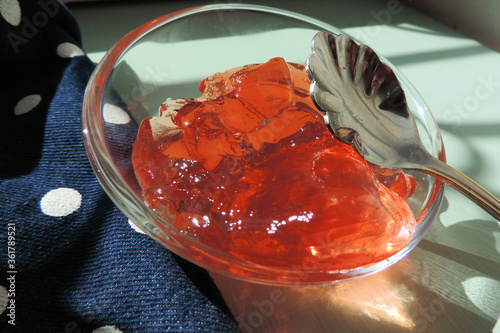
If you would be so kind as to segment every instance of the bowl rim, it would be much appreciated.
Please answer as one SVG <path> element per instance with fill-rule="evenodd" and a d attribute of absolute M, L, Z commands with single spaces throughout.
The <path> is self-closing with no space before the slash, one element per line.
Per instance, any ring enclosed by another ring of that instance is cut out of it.
<path fill-rule="evenodd" d="M 118 208 L 143 231 L 174 253 L 212 272 L 247 281 L 272 285 L 311 285 L 345 281 L 373 274 L 386 268 L 406 256 L 417 244 L 425 234 L 425 230 L 421 238 L 412 243 L 414 239 L 403 249 L 389 258 L 377 263 L 364 267 L 342 271 L 330 271 L 304 270 L 298 274 L 296 270 L 275 269 L 258 265 L 229 255 L 219 250 L 201 243 L 192 237 L 186 235 L 152 211 L 130 187 L 122 177 L 117 167 L 113 162 L 107 147 L 102 128 L 102 94 L 115 65 L 126 52 L 144 35 L 161 26 L 190 15 L 218 11 L 247 10 L 284 16 L 306 22 L 334 33 L 344 33 L 340 29 L 319 20 L 297 13 L 268 6 L 240 4 L 214 4 L 202 6 L 191 7 L 163 15 L 144 24 L 129 32 L 114 45 L 105 55 L 94 71 L 86 87 L 82 108 L 82 134 L 89 161 L 102 187 Z M 393 70 L 404 86 L 411 91 L 411 94 L 425 110 L 435 128 L 439 146 L 438 158 L 445 162 L 444 147 L 439 129 L 430 111 L 422 98 L 412 85 L 394 65 L 385 58 L 381 57 Z M 435 180 L 432 191 L 428 196 L 427 203 L 418 219 L 426 218 L 431 220 L 427 225 L 428 230 L 438 212 L 444 193 L 444 187 L 441 181 Z M 159 225 L 166 239 L 155 237 L 143 226 L 137 224 L 127 206 L 138 207 L 140 215 L 152 217 L 156 221 L 165 221 Z M 190 257 L 186 256 L 185 249 L 189 247 Z M 97 111 L 97 115 L 92 117 L 91 113 Z M 218 264 L 213 267 L 206 262 Z M 92 131 L 96 127 L 100 131 Z M 252 272 L 252 276 L 248 276 L 248 272 Z M 204 260 L 196 259 L 203 256 Z M 307 280 L 302 274 L 307 274 Z"/>

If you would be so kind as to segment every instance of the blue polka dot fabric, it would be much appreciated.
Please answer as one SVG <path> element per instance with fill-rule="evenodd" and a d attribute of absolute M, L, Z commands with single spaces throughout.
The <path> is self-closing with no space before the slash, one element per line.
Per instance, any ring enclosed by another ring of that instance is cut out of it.
<path fill-rule="evenodd" d="M 136 229 L 108 198 L 95 177 L 88 161 L 82 139 L 81 124 L 81 109 L 84 90 L 94 67 L 82 49 L 77 23 L 63 3 L 53 0 L 2 0 L 0 4 L 0 195 L 1 246 L 0 263 L 0 332 L 91 332 L 95 333 L 138 332 L 237 332 L 236 325 L 212 280 L 206 271 L 176 256 Z"/>

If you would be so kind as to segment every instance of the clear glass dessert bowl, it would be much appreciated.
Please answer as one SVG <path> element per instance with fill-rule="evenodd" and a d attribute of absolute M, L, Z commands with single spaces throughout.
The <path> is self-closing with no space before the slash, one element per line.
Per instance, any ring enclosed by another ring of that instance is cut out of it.
<path fill-rule="evenodd" d="M 310 42 L 316 33 L 323 30 L 335 34 L 342 33 L 339 29 L 314 19 L 291 12 L 260 6 L 226 4 L 197 7 L 165 15 L 145 24 L 126 35 L 105 55 L 90 79 L 83 102 L 83 136 L 90 162 L 102 186 L 116 205 L 131 221 L 152 238 L 176 254 L 212 272 L 257 283 L 295 285 L 309 285 L 342 281 L 369 275 L 386 268 L 401 259 L 413 249 L 425 235 L 437 213 L 443 196 L 443 184 L 430 176 L 417 172 L 411 173 L 418 185 L 413 194 L 407 201 L 418 222 L 409 244 L 397 253 L 381 261 L 353 269 L 333 270 L 306 264 L 287 268 L 269 267 L 237 257 L 227 252 L 202 243 L 197 238 L 177 228 L 172 221 L 158 215 L 144 202 L 142 191 L 134 172 L 131 159 L 132 149 L 140 124 L 144 119 L 158 115 L 159 106 L 168 98 L 200 97 L 199 84 L 205 78 L 215 73 L 247 64 L 264 63 L 275 57 L 282 57 L 288 62 L 304 64 L 310 52 Z M 444 150 L 438 127 L 424 102 L 412 86 L 396 68 L 383 59 L 393 69 L 405 92 L 408 105 L 417 123 L 423 143 L 432 155 L 444 161 Z"/>

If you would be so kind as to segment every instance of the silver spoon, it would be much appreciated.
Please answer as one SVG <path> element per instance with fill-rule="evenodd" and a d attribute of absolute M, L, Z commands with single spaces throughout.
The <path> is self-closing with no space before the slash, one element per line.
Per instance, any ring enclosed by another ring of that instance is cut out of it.
<path fill-rule="evenodd" d="M 306 69 L 311 82 L 311 96 L 316 106 L 325 113 L 325 121 L 340 140 L 353 146 L 368 162 L 383 168 L 414 170 L 425 172 L 445 182 L 466 196 L 498 220 L 500 220 L 500 201 L 486 190 L 465 175 L 432 156 L 422 144 L 415 122 L 407 105 L 405 95 L 397 78 L 389 66 L 383 63 L 372 49 L 365 45 L 360 45 L 345 35 L 333 35 L 327 32 L 318 32 L 312 42 L 312 52 L 307 60 Z"/>

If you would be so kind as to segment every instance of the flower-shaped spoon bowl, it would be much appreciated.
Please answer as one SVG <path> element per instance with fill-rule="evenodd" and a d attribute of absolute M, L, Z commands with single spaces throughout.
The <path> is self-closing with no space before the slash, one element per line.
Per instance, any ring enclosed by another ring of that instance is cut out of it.
<path fill-rule="evenodd" d="M 372 49 L 366 45 L 360 45 L 346 35 L 341 34 L 336 36 L 327 32 L 320 32 L 313 38 L 312 51 L 306 65 L 311 82 L 311 96 L 316 106 L 326 114 L 326 121 L 340 140 L 353 145 L 368 162 L 384 168 L 414 170 L 422 171 L 442 180 L 465 195 L 498 220 L 500 220 L 500 201 L 468 177 L 428 153 L 421 141 L 417 127 L 406 101 L 405 93 L 392 69 L 382 61 Z"/>

